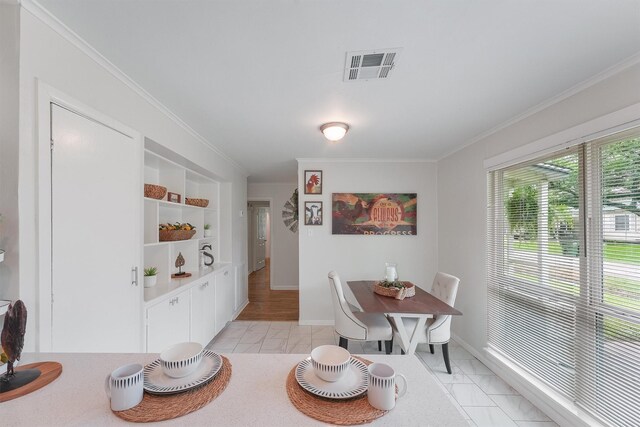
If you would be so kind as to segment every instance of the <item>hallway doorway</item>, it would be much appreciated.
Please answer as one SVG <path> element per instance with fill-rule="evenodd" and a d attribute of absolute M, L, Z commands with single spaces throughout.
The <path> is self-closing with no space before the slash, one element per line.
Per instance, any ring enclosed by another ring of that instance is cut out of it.
<path fill-rule="evenodd" d="M 299 312 L 299 290 L 272 289 L 274 274 L 272 260 L 272 249 L 274 245 L 282 245 L 282 235 L 272 228 L 276 227 L 284 228 L 281 223 L 273 224 L 274 217 L 272 210 L 273 200 L 269 199 L 254 200 L 250 199 L 247 204 L 248 250 L 248 261 L 249 271 L 248 282 L 249 304 L 238 316 L 237 320 L 248 320 L 297 321 Z M 279 237 L 278 242 L 274 241 Z"/>
<path fill-rule="evenodd" d="M 250 274 L 248 283 L 249 291 L 249 303 L 245 309 L 239 315 L 236 320 L 259 320 L 282 321 L 298 321 L 299 315 L 299 291 L 295 290 L 270 290 L 270 261 L 267 257 L 265 267 Z"/>

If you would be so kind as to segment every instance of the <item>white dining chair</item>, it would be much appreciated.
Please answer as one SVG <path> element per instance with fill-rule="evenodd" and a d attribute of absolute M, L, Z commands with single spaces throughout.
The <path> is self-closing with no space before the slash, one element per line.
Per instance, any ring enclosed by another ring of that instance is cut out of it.
<path fill-rule="evenodd" d="M 449 360 L 448 345 L 450 338 L 451 315 L 441 315 L 427 320 L 425 328 L 414 332 L 417 336 L 417 343 L 428 343 L 431 354 L 434 354 L 434 344 L 441 344 L 445 364 L 448 374 L 452 373 Z M 453 307 L 454 305 L 460 280 L 456 277 L 439 271 L 435 276 L 430 293 L 442 301 Z M 419 318 L 411 317 L 402 317 L 402 323 L 408 334 L 415 330 Z M 399 332 L 393 319 L 389 319 L 394 329 L 394 337 L 399 336 Z"/>
<path fill-rule="evenodd" d="M 328 275 L 334 309 L 335 325 L 335 331 L 340 336 L 339 345 L 347 350 L 348 344 L 348 340 L 361 341 L 378 341 L 381 350 L 381 341 L 385 341 L 385 348 L 386 354 L 391 354 L 392 347 L 393 331 L 391 325 L 385 315 L 378 313 L 368 313 L 360 311 L 352 311 L 347 302 L 343 290 L 341 281 L 338 275 L 335 271 L 331 271 Z"/>

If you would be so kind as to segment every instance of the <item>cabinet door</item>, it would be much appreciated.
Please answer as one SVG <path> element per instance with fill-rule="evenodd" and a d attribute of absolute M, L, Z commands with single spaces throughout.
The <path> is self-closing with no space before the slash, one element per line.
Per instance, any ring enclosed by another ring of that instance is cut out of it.
<path fill-rule="evenodd" d="M 190 337 L 189 324 L 189 293 L 185 292 L 148 308 L 147 311 L 147 352 L 160 352 L 170 345 L 189 341 Z"/>
<path fill-rule="evenodd" d="M 205 347 L 216 334 L 215 321 L 215 289 L 213 275 L 210 280 L 205 280 L 191 288 L 191 341 L 199 342 Z"/>
<path fill-rule="evenodd" d="M 248 297 L 247 292 L 247 286 L 245 278 L 246 276 L 243 277 L 242 275 L 245 270 L 243 265 L 235 268 L 235 274 L 233 279 L 235 284 L 235 297 L 234 314 L 245 303 Z"/>
<path fill-rule="evenodd" d="M 233 284 L 231 280 L 231 275 L 228 267 L 225 267 L 216 274 L 216 299 L 215 303 L 216 311 L 215 315 L 216 323 L 216 334 L 225 327 L 226 323 L 231 319 L 233 313 L 234 295 Z"/>
<path fill-rule="evenodd" d="M 141 350 L 141 287 L 136 285 L 141 272 L 134 271 L 140 263 L 141 234 L 139 228 L 141 214 L 140 203 L 141 146 L 139 141 L 96 121 L 52 104 L 51 111 L 51 127 L 53 143 L 51 154 L 51 242 L 52 266 L 52 352 L 136 352 Z"/>

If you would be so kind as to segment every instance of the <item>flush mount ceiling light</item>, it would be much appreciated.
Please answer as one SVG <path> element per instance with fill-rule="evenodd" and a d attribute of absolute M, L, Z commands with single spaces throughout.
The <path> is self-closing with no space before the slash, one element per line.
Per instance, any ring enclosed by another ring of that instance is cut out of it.
<path fill-rule="evenodd" d="M 346 123 L 336 122 L 327 123 L 322 125 L 320 129 L 324 135 L 328 140 L 333 142 L 338 141 L 343 138 L 347 131 L 348 131 L 349 127 Z"/>

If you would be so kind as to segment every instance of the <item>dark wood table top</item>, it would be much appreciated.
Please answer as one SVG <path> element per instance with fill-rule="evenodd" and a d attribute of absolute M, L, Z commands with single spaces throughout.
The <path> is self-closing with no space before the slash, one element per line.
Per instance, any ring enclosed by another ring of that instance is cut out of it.
<path fill-rule="evenodd" d="M 462 313 L 429 293 L 416 286 L 416 292 L 415 296 L 401 300 L 390 297 L 381 296 L 373 292 L 373 286 L 378 281 L 348 281 L 347 283 L 364 312 L 377 313 L 396 313 L 417 314 L 448 315 L 462 315 Z"/>

